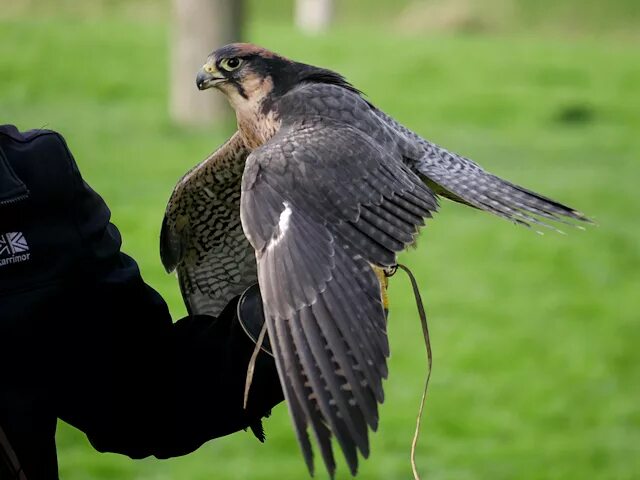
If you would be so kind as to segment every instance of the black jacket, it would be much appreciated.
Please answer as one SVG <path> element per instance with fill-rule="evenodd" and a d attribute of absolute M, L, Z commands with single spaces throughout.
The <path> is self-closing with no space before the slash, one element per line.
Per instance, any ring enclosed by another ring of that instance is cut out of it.
<path fill-rule="evenodd" d="M 273 360 L 265 354 L 259 355 L 247 411 L 241 407 L 246 368 L 254 345 L 239 328 L 233 301 L 217 320 L 211 317 L 190 317 L 173 324 L 164 300 L 143 281 L 135 261 L 120 251 L 121 239 L 104 202 L 83 180 L 68 147 L 59 133 L 42 130 L 21 133 L 11 126 L 0 126 L 0 422 L 30 479 L 57 478 L 54 434 L 57 417 L 84 431 L 98 450 L 122 453 L 137 458 L 153 455 L 162 458 L 189 453 L 211 438 L 222 436 L 254 424 L 283 398 Z"/>

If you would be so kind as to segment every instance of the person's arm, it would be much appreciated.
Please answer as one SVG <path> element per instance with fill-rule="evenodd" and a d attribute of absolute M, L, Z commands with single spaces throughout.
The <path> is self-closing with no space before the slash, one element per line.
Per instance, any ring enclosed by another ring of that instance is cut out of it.
<path fill-rule="evenodd" d="M 145 283 L 135 261 L 120 250 L 122 240 L 103 199 L 86 184 L 63 138 L 54 132 L 38 132 L 25 136 L 12 129 L 12 138 L 1 143 L 9 163 L 29 192 L 29 197 L 2 210 L 0 232 L 20 232 L 28 244 L 29 256 L 4 268 L 0 277 L 0 303 L 3 315 L 0 324 L 4 342 L 14 345 L 21 370 L 32 379 L 42 378 L 46 394 L 38 396 L 57 416 L 85 432 L 97 449 L 122 453 L 132 457 L 184 455 L 210 439 L 245 428 L 283 399 L 274 363 L 265 354 L 259 357 L 248 411 L 241 408 L 246 368 L 253 344 L 238 327 L 233 303 L 218 320 L 211 317 L 188 318 L 173 324 L 167 306 L 159 294 Z M 28 349 L 19 349 L 13 339 L 24 338 Z"/>
<path fill-rule="evenodd" d="M 76 412 L 61 413 L 61 417 L 86 431 L 93 445 L 100 450 L 117 452 L 137 457 L 152 455 L 163 458 L 189 453 L 208 440 L 235 432 L 259 423 L 262 417 L 283 398 L 274 361 L 266 354 L 259 355 L 247 410 L 242 405 L 246 372 L 254 344 L 242 330 L 235 315 L 237 299 L 231 302 L 218 319 L 202 316 L 183 319 L 172 325 L 166 305 L 160 295 L 144 283 L 135 262 L 120 251 L 121 240 L 117 228 L 109 222 L 110 213 L 104 202 L 83 180 L 71 158 L 77 190 L 74 215 L 83 244 L 88 246 L 83 262 L 84 270 L 92 277 L 86 286 L 89 291 L 84 293 L 101 311 L 83 320 L 111 326 L 112 346 L 97 343 L 111 363 L 105 363 L 105 376 L 113 378 L 110 395 L 114 403 L 105 406 L 112 422 L 94 421 L 101 411 L 91 411 L 76 404 Z M 85 339 L 96 340 L 89 331 Z"/>

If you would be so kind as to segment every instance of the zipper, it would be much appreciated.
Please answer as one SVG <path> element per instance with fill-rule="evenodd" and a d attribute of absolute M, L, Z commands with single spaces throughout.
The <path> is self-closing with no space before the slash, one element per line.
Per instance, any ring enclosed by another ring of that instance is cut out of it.
<path fill-rule="evenodd" d="M 27 191 L 27 193 L 16 196 L 13 197 L 5 200 L 0 200 L 0 206 L 5 206 L 12 205 L 28 198 L 29 197 L 29 193 Z"/>

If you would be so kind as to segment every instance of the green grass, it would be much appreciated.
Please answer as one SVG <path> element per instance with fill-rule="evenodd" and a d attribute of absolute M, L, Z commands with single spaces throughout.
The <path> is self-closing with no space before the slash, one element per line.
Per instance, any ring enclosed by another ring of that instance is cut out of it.
<path fill-rule="evenodd" d="M 597 220 L 600 227 L 542 236 L 481 213 L 447 203 L 423 232 L 418 248 L 402 256 L 418 276 L 430 319 L 435 364 L 417 463 L 427 479 L 633 479 L 640 471 L 640 301 L 640 204 L 638 197 L 640 138 L 640 66 L 636 48 L 616 40 L 556 40 L 541 36 L 419 36 L 382 34 L 374 27 L 341 26 L 326 37 L 308 38 L 281 24 L 254 20 L 249 30 L 249 38 L 300 60 L 333 68 L 347 75 L 376 104 L 425 136 L 471 157 L 494 172 L 581 209 Z M 179 176 L 221 142 L 230 129 L 192 131 L 174 127 L 167 116 L 167 29 L 161 16 L 148 21 L 115 15 L 84 20 L 70 17 L 9 18 L 0 23 L 0 123 L 16 123 L 20 128 L 47 127 L 64 133 L 88 182 L 104 196 L 124 237 L 124 250 L 138 259 L 145 279 L 166 297 L 176 318 L 184 314 L 175 278 L 164 273 L 156 247 L 165 202 Z M 61 423 L 57 434 L 62 479 L 290 479 L 307 478 L 284 405 L 266 423 L 268 442 L 262 446 L 246 432 L 211 442 L 190 456 L 166 461 L 151 459 L 140 461 L 93 451 L 81 433 Z M 392 281 L 390 331 L 392 354 L 379 432 L 372 436 L 372 457 L 361 465 L 362 479 L 410 479 L 409 447 L 426 367 L 419 326 L 408 283 L 399 273 Z M 338 478 L 346 478 L 347 470 L 341 465 Z"/>

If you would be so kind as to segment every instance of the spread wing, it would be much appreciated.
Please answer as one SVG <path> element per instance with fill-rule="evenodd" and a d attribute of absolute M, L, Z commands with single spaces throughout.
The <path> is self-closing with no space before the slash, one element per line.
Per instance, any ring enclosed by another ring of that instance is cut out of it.
<path fill-rule="evenodd" d="M 418 172 L 435 192 L 452 200 L 489 212 L 518 224 L 529 226 L 533 224 L 554 229 L 552 221 L 572 225 L 571 221 L 591 222 L 583 214 L 568 206 L 523 187 L 500 178 L 486 171 L 476 163 L 428 141 L 402 125 L 380 110 L 374 109 L 375 113 L 384 123 L 400 134 L 408 137 L 419 145 L 422 154 L 409 159 L 412 169 Z"/>
<path fill-rule="evenodd" d="M 207 314 L 216 316 L 222 311 L 229 301 L 257 281 L 255 257 L 254 251 L 244 235 L 240 221 L 240 197 L 242 173 L 249 152 L 237 133 L 201 163 L 185 175 L 176 186 L 168 203 L 161 230 L 160 251 L 163 264 L 168 272 L 177 269 L 182 295 L 190 314 Z"/>
<path fill-rule="evenodd" d="M 377 405 L 383 401 L 382 379 L 387 375 L 386 359 L 389 353 L 380 285 L 371 265 L 388 266 L 395 264 L 397 252 L 412 244 L 418 229 L 437 207 L 435 197 L 428 187 L 397 158 L 386 152 L 366 134 L 345 124 L 317 117 L 284 128 L 266 144 L 248 157 L 242 187 L 241 213 L 244 230 L 256 253 L 259 280 L 270 339 L 291 417 L 308 467 L 313 472 L 312 451 L 307 429 L 313 430 L 328 471 L 333 476 L 335 468 L 331 439 L 335 435 L 353 475 L 357 472 L 358 450 L 366 458 L 369 452 L 368 428 L 376 430 L 378 422 Z"/>

